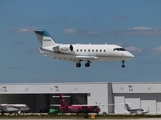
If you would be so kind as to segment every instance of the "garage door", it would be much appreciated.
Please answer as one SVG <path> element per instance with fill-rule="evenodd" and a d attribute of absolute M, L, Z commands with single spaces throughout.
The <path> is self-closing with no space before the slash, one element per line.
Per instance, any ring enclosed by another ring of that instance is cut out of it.
<path fill-rule="evenodd" d="M 124 107 L 125 109 L 124 104 L 124 94 L 115 94 L 114 97 L 114 103 L 115 109 L 115 113 L 119 114 L 123 114 L 125 112 Z"/>
<path fill-rule="evenodd" d="M 145 110 L 149 110 L 149 113 L 152 114 L 156 114 L 156 94 L 152 94 L 149 93 L 145 94 L 141 94 L 141 107 Z"/>
<path fill-rule="evenodd" d="M 161 114 L 161 94 L 159 94 L 161 93 L 157 94 L 157 114 Z"/>

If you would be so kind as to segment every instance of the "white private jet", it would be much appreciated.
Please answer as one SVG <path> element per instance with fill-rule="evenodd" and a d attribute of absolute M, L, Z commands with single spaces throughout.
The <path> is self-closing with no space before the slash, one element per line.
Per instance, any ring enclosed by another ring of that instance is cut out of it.
<path fill-rule="evenodd" d="M 144 110 L 141 108 L 130 108 L 128 104 L 125 104 L 125 107 L 127 111 L 131 114 L 145 114 L 149 112 L 149 110 Z"/>
<path fill-rule="evenodd" d="M 128 60 L 133 58 L 135 56 L 133 55 L 120 46 L 111 44 L 60 44 L 55 42 L 55 41 L 47 31 L 43 29 L 38 29 L 34 31 L 36 34 L 40 42 L 41 46 L 41 48 L 39 48 L 40 53 L 45 56 L 50 56 L 54 59 L 65 60 L 76 62 L 76 67 L 81 67 L 81 61 L 87 62 L 85 64 L 86 67 L 89 67 L 92 60 L 93 61 L 100 61 L 117 60 L 121 60 L 122 62 L 122 66 L 120 67 L 124 68 L 125 66 L 124 64 L 125 60 Z"/>
<path fill-rule="evenodd" d="M 25 104 L 0 104 L 0 111 L 2 114 L 7 113 L 11 113 L 9 114 L 14 113 L 18 113 L 19 115 L 19 113 L 28 111 L 30 108 Z"/>

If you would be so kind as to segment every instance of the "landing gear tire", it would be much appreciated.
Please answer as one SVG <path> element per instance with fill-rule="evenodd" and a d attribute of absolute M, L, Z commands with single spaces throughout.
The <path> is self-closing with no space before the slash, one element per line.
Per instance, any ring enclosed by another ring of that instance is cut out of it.
<path fill-rule="evenodd" d="M 4 115 L 4 112 L 0 113 L 3 115 Z"/>
<path fill-rule="evenodd" d="M 88 67 L 89 67 L 91 62 L 89 61 L 88 60 L 86 64 L 85 62 L 85 66 Z"/>
<path fill-rule="evenodd" d="M 88 120 L 89 116 L 87 112 L 86 111 L 84 114 L 84 118 L 87 118 Z"/>
<path fill-rule="evenodd" d="M 125 65 L 120 66 L 123 68 L 125 68 Z"/>
<path fill-rule="evenodd" d="M 123 60 L 122 59 L 122 63 L 121 67 L 124 68 L 125 68 L 125 64 L 124 66 L 125 61 Z"/>
<path fill-rule="evenodd" d="M 90 66 L 90 63 L 85 63 L 85 66 L 88 67 Z"/>
<path fill-rule="evenodd" d="M 76 63 L 76 67 L 81 67 L 81 64 L 80 63 Z"/>

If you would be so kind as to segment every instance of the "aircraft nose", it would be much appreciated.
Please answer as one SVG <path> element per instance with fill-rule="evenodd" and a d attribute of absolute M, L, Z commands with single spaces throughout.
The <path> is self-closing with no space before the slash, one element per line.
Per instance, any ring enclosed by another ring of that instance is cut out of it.
<path fill-rule="evenodd" d="M 131 59 L 134 58 L 134 55 L 127 51 L 124 55 L 123 53 L 122 56 L 123 56 L 127 59 Z"/>
<path fill-rule="evenodd" d="M 27 105 L 25 109 L 28 110 L 30 109 Z"/>
<path fill-rule="evenodd" d="M 127 58 L 134 58 L 134 55 L 129 52 L 128 52 L 127 56 L 129 57 Z"/>
<path fill-rule="evenodd" d="M 132 58 L 134 58 L 134 55 L 130 53 L 129 52 L 129 57 Z"/>

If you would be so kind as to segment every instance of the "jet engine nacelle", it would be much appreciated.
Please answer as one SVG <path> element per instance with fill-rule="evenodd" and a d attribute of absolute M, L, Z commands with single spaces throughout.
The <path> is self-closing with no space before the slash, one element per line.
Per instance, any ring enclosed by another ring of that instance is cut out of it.
<path fill-rule="evenodd" d="M 53 50 L 56 52 L 60 52 L 64 53 L 65 52 L 69 52 L 73 51 L 73 46 L 71 45 L 58 45 L 60 46 L 53 47 Z"/>

